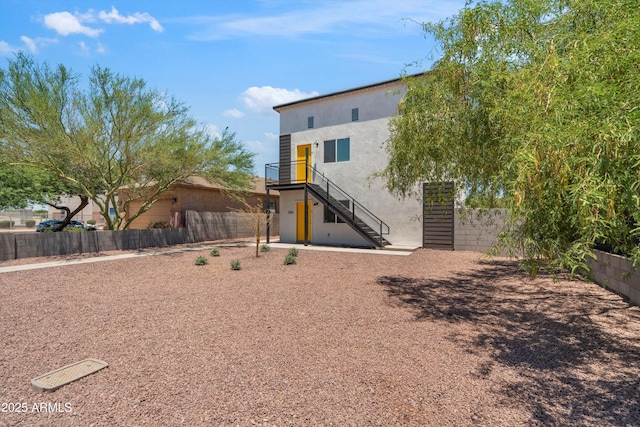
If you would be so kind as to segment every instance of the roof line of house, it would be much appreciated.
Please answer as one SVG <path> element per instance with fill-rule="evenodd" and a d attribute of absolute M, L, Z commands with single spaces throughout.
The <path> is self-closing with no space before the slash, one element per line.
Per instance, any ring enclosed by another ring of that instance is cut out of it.
<path fill-rule="evenodd" d="M 327 98 L 343 95 L 349 93 L 365 90 L 394 83 L 399 82 L 405 77 L 416 77 L 425 74 L 425 72 L 421 72 L 415 74 L 407 75 L 396 78 L 375 83 L 340 91 L 330 93 L 309 98 L 307 98 L 291 102 L 274 106 L 273 109 L 278 112 L 281 109 L 295 105 Z"/>

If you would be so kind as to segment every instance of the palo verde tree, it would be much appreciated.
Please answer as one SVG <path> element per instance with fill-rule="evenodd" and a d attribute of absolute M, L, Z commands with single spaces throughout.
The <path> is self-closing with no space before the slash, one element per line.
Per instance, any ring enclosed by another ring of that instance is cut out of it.
<path fill-rule="evenodd" d="M 20 53 L 9 62 L 7 70 L 0 70 L 0 148 L 12 167 L 28 167 L 54 177 L 75 194 L 92 200 L 99 208 L 109 229 L 125 229 L 138 216 L 148 210 L 171 185 L 191 176 L 200 176 L 231 191 L 250 189 L 254 155 L 246 151 L 231 132 L 225 131 L 220 137 L 213 137 L 189 115 L 185 105 L 162 92 L 149 88 L 144 80 L 124 76 L 98 66 L 92 68 L 87 84 L 81 85 L 80 76 L 60 64 L 54 70 L 45 63 L 36 63 L 30 56 Z M 135 212 L 131 211 L 131 200 L 144 200 Z M 118 201 L 118 192 L 125 196 Z"/>
<path fill-rule="evenodd" d="M 408 197 L 419 182 L 455 181 L 458 188 L 479 199 L 490 201 L 503 196 L 510 213 L 508 227 L 501 237 L 501 244 L 522 254 L 534 274 L 541 263 L 550 265 L 557 271 L 583 269 L 594 247 L 601 245 L 631 257 L 637 265 L 640 261 L 640 110 L 640 9 L 636 0 L 507 0 L 469 4 L 455 16 L 442 22 L 424 24 L 424 30 L 438 41 L 442 55 L 422 77 L 406 77 L 408 91 L 390 125 L 391 135 L 386 146 L 391 161 L 381 174 L 396 195 Z"/>

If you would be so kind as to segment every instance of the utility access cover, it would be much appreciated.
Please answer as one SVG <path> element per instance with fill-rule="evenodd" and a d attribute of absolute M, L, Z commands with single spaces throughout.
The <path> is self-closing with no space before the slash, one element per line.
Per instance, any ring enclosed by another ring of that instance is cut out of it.
<path fill-rule="evenodd" d="M 31 381 L 32 389 L 37 392 L 53 391 L 71 382 L 96 372 L 108 366 L 106 362 L 95 359 L 85 359 L 85 360 L 68 365 L 57 369 L 35 378 Z"/>

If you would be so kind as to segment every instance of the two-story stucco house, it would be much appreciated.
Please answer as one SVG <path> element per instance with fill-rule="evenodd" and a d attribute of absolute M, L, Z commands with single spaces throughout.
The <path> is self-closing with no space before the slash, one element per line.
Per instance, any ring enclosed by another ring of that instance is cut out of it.
<path fill-rule="evenodd" d="M 424 247 L 424 229 L 422 204 L 414 199 L 399 200 L 390 194 L 380 178 L 373 178 L 372 174 L 383 169 L 387 163 L 387 155 L 383 145 L 389 136 L 389 119 L 398 112 L 397 108 L 406 91 L 403 80 L 399 78 L 275 106 L 274 110 L 280 114 L 280 134 L 279 163 L 266 165 L 267 188 L 276 189 L 280 191 L 280 241 L 289 243 L 298 242 L 317 244 L 375 247 L 390 245 Z"/>

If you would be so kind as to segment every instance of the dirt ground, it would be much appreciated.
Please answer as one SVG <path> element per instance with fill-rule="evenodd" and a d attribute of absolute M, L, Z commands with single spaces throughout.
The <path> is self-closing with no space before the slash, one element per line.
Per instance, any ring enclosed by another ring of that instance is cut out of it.
<path fill-rule="evenodd" d="M 296 265 L 283 266 L 287 249 L 272 249 L 255 259 L 253 247 L 220 247 L 220 257 L 210 257 L 208 249 L 0 274 L 0 402 L 0 425 L 17 426 L 331 425 L 466 426 L 623 426 L 640 425 L 640 309 L 594 284 L 539 276 L 533 281 L 509 260 L 482 261 L 480 253 L 419 250 L 409 256 L 300 250 Z M 105 360 L 110 367 L 47 394 L 31 391 L 30 380 L 53 369 L 87 358 Z M 193 265 L 198 254 L 209 258 L 206 266 Z M 230 260 L 240 259 L 242 270 L 231 271 Z"/>

